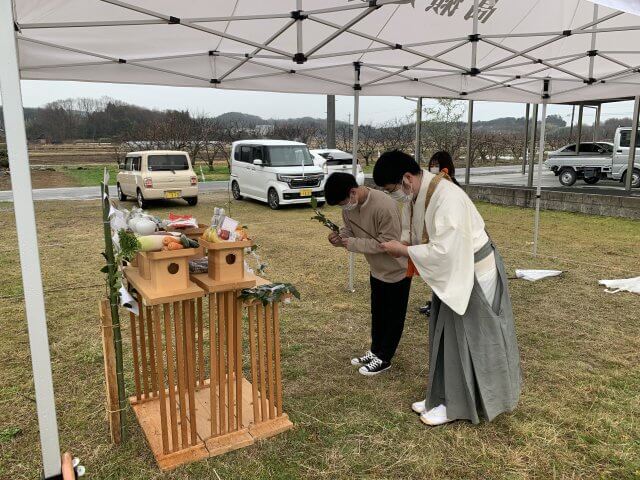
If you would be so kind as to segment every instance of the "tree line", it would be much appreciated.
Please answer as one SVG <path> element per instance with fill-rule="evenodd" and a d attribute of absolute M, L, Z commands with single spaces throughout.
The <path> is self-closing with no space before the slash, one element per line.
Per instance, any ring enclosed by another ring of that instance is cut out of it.
<path fill-rule="evenodd" d="M 236 140 L 266 137 L 300 141 L 317 148 L 326 146 L 326 120 L 308 117 L 292 119 L 265 120 L 257 116 L 234 112 L 213 116 L 181 110 L 153 110 L 105 97 L 100 99 L 86 98 L 74 98 L 54 101 L 38 108 L 24 109 L 27 134 L 30 141 L 45 140 L 52 143 L 72 142 L 79 139 L 95 142 L 107 142 L 113 145 L 115 154 L 119 158 L 132 149 L 172 149 L 188 151 L 193 158 L 212 166 L 215 160 L 228 160 L 231 143 Z M 424 109 L 420 150 L 422 158 L 428 158 L 434 151 L 447 150 L 461 163 L 466 155 L 467 129 L 465 118 L 465 103 L 453 100 L 439 100 L 435 106 Z M 473 122 L 472 165 L 481 165 L 519 162 L 524 152 L 525 118 L 504 117 L 492 120 Z M 414 112 L 404 117 L 395 118 L 379 124 L 364 123 L 359 126 L 359 157 L 368 166 L 382 151 L 397 149 L 413 153 L 415 148 L 415 119 Z M 575 140 L 576 128 L 568 126 L 561 116 L 551 115 L 547 117 L 547 149 L 556 149 Z M 336 147 L 345 151 L 352 151 L 353 126 L 339 120 L 336 124 Z M 612 140 L 616 126 L 631 124 L 629 118 L 611 118 L 601 124 L 597 133 L 600 140 Z M 593 139 L 593 127 L 583 126 L 583 141 Z"/>

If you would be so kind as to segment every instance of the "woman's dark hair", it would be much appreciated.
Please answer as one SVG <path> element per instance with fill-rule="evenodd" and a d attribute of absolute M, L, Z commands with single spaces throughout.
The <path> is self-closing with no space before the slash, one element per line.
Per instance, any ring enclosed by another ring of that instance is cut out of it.
<path fill-rule="evenodd" d="M 400 183 L 404 174 L 409 173 L 416 175 L 421 172 L 421 168 L 412 156 L 398 150 L 392 150 L 384 153 L 380 156 L 375 165 L 373 171 L 373 179 L 376 185 L 381 186 Z"/>
<path fill-rule="evenodd" d="M 429 166 L 436 163 L 440 171 L 446 168 L 450 177 L 455 184 L 459 185 L 455 177 L 455 167 L 451 155 L 446 151 L 439 151 L 434 153 L 429 162 Z"/>
<path fill-rule="evenodd" d="M 349 195 L 350 190 L 358 187 L 357 181 L 351 174 L 339 172 L 337 172 L 330 175 L 326 180 L 324 193 L 325 199 L 329 205 L 336 205 L 345 200 Z"/>

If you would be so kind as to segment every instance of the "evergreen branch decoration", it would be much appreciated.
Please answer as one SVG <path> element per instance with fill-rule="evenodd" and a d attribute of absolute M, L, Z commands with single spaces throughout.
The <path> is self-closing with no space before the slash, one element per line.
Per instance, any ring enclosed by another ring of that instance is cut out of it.
<path fill-rule="evenodd" d="M 318 209 L 317 201 L 315 197 L 311 198 L 311 205 L 314 210 L 315 216 L 311 217 L 312 220 L 316 220 L 318 221 L 331 230 L 336 233 L 339 233 L 339 227 L 334 223 L 330 220 L 321 212 Z"/>
<path fill-rule="evenodd" d="M 258 300 L 265 306 L 269 303 L 279 302 L 283 296 L 289 294 L 293 295 L 296 299 L 300 299 L 300 294 L 295 286 L 289 283 L 275 283 L 273 284 L 263 285 L 251 288 L 247 288 L 242 290 L 239 298 L 243 300 Z"/>

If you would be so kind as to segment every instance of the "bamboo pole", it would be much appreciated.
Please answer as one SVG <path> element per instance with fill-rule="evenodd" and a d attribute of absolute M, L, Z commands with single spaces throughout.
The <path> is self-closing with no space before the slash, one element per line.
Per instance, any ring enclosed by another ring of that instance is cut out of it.
<path fill-rule="evenodd" d="M 110 206 L 108 185 L 102 182 L 101 187 L 102 209 L 103 226 L 105 245 L 105 250 L 104 255 L 107 262 L 108 276 L 108 291 L 113 332 L 113 339 L 115 354 L 116 374 L 120 415 L 120 432 L 123 442 L 126 438 L 125 425 L 126 392 L 125 389 L 123 367 L 122 341 L 118 305 L 118 290 L 116 285 L 117 281 L 115 260 L 109 216 Z"/>

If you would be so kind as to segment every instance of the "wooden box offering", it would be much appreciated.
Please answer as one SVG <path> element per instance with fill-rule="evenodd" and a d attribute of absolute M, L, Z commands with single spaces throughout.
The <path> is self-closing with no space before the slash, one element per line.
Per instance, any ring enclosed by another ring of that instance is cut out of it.
<path fill-rule="evenodd" d="M 164 302 L 169 298 L 180 297 L 179 299 L 190 298 L 201 293 L 200 289 L 190 280 L 189 271 L 189 259 L 203 251 L 199 248 L 186 248 L 178 250 L 166 251 L 138 252 L 136 259 L 136 266 L 127 267 L 124 272 L 126 277 L 141 294 L 147 305 L 151 305 Z"/>
<path fill-rule="evenodd" d="M 208 251 L 208 273 L 193 275 L 192 279 L 202 287 L 211 292 L 231 289 L 246 288 L 255 286 L 256 280 L 255 276 L 246 272 L 244 267 L 245 249 L 252 246 L 253 242 L 249 240 L 230 242 L 209 242 L 201 238 L 198 241 L 202 247 Z"/>

